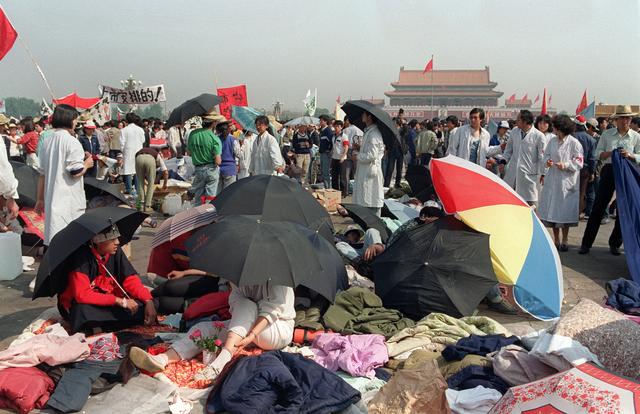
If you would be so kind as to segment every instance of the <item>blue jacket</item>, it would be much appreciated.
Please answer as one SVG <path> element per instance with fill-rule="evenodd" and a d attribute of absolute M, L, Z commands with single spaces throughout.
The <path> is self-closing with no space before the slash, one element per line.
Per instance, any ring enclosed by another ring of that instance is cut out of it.
<path fill-rule="evenodd" d="M 583 169 L 587 168 L 590 174 L 594 174 L 596 168 L 597 160 L 595 156 L 595 151 L 597 143 L 594 138 L 584 131 L 577 131 L 572 134 L 581 144 L 583 148 L 584 164 Z"/>
<path fill-rule="evenodd" d="M 416 129 L 410 128 L 408 132 L 405 136 L 405 139 L 409 154 L 411 155 L 412 159 L 416 159 L 416 152 L 415 143 L 417 134 L 415 130 Z"/>
<path fill-rule="evenodd" d="M 228 372 L 222 382 L 207 398 L 206 413 L 216 413 L 223 412 L 245 414 L 277 413 L 282 414 L 307 414 L 334 413 L 345 409 L 360 400 L 360 393 L 335 374 L 316 363 L 298 354 L 287 353 L 280 351 L 270 351 L 257 356 L 241 358 Z"/>
<path fill-rule="evenodd" d="M 327 126 L 320 132 L 319 145 L 319 153 L 330 153 L 332 149 L 334 134 L 333 130 Z"/>
<path fill-rule="evenodd" d="M 229 135 L 225 138 L 221 138 L 222 146 L 221 153 L 221 157 L 220 174 L 223 176 L 228 177 L 237 175 L 237 171 L 234 153 L 233 149 L 234 147 L 234 136 Z"/>
<path fill-rule="evenodd" d="M 80 135 L 79 140 L 82 146 L 84 151 L 88 152 L 93 155 L 97 155 L 100 154 L 100 146 L 97 134 L 94 133 L 89 139 L 85 134 Z"/>

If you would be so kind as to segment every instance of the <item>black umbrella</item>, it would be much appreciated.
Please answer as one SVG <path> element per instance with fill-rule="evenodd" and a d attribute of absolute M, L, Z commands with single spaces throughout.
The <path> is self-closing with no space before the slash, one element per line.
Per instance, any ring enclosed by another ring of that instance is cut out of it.
<path fill-rule="evenodd" d="M 355 204 L 344 203 L 340 205 L 349 213 L 349 217 L 365 231 L 370 228 L 376 229 L 380 232 L 381 240 L 385 244 L 390 235 L 393 233 L 388 229 L 383 220 L 366 207 Z"/>
<path fill-rule="evenodd" d="M 263 221 L 292 221 L 319 232 L 326 240 L 333 242 L 333 227 L 330 216 L 315 198 L 296 181 L 289 178 L 270 175 L 258 175 L 239 180 L 223 190 L 213 202 L 219 215 L 259 215 Z"/>
<path fill-rule="evenodd" d="M 104 207 L 89 210 L 84 214 L 70 223 L 53 237 L 40 265 L 38 270 L 33 298 L 52 296 L 62 292 L 66 286 L 68 270 L 64 264 L 79 248 L 86 244 L 96 235 L 115 224 L 118 228 L 121 235 L 120 242 L 124 245 L 131 240 L 135 231 L 148 215 L 144 214 L 132 209 L 115 207 Z"/>
<path fill-rule="evenodd" d="M 408 165 L 406 172 L 405 177 L 411 189 L 412 195 L 415 196 L 420 193 L 429 188 L 433 185 L 429 169 L 423 165 Z"/>
<path fill-rule="evenodd" d="M 39 174 L 35 169 L 21 162 L 10 161 L 15 176 L 18 181 L 18 192 L 19 198 L 18 202 L 21 207 L 34 207 L 37 200 L 37 190 Z"/>
<path fill-rule="evenodd" d="M 190 237 L 185 243 L 192 267 L 215 274 L 239 286 L 263 285 L 268 284 L 295 287 L 301 285 L 313 290 L 333 301 L 336 293 L 338 276 L 337 252 L 333 246 L 314 232 L 296 223 L 281 221 L 264 221 L 255 216 L 234 215 L 221 218 L 218 222 L 202 228 Z M 332 248 L 336 253 L 329 253 Z M 325 261 L 330 256 L 331 260 Z"/>
<path fill-rule="evenodd" d="M 89 176 L 84 176 L 84 190 L 88 200 L 96 196 L 107 194 L 112 196 L 119 200 L 124 204 L 130 204 L 124 194 L 120 191 L 120 187 L 118 185 L 112 184 L 105 180 L 98 180 L 97 178 Z"/>
<path fill-rule="evenodd" d="M 417 320 L 433 312 L 440 312 L 456 317 L 471 315 L 480 302 L 497 282 L 491 261 L 489 245 L 489 235 L 475 231 L 451 216 L 446 216 L 432 223 L 415 227 L 402 235 L 371 263 L 375 278 L 376 294 L 382 298 L 385 307 L 399 310 L 408 317 Z"/>
<path fill-rule="evenodd" d="M 166 124 L 169 127 L 183 123 L 189 119 L 196 116 L 201 116 L 213 110 L 216 105 L 220 104 L 222 100 L 219 96 L 205 93 L 186 101 L 174 109 L 170 114 Z"/>
<path fill-rule="evenodd" d="M 351 123 L 364 131 L 365 126 L 361 118 L 363 112 L 369 112 L 377 120 L 377 124 L 383 137 L 384 142 L 387 147 L 392 147 L 396 141 L 400 141 L 400 139 L 396 125 L 388 114 L 380 107 L 376 106 L 365 100 L 352 100 L 346 102 L 342 107 L 342 109 L 348 117 Z"/>

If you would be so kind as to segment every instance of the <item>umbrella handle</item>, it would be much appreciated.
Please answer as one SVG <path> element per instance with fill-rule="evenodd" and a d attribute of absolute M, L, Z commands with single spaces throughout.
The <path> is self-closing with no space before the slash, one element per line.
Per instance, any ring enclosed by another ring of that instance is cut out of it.
<path fill-rule="evenodd" d="M 122 292 L 127 299 L 131 299 L 131 298 L 111 273 L 106 267 L 103 263 L 99 262 L 99 263 L 107 273 L 111 279 L 115 282 L 118 287 Z"/>

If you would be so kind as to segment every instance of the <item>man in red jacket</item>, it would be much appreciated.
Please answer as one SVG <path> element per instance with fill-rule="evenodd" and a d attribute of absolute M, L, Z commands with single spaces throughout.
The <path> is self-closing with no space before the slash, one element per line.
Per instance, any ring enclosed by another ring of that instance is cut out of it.
<path fill-rule="evenodd" d="M 126 326 L 138 325 L 143 323 L 147 325 L 155 323 L 157 315 L 152 296 L 148 289 L 143 286 L 135 270 L 119 246 L 119 230 L 114 226 L 95 236 L 88 245 L 79 249 L 71 259 L 67 285 L 63 293 L 59 295 L 58 306 L 62 316 L 69 322 L 73 331 L 88 331 L 93 333 L 120 329 Z"/>

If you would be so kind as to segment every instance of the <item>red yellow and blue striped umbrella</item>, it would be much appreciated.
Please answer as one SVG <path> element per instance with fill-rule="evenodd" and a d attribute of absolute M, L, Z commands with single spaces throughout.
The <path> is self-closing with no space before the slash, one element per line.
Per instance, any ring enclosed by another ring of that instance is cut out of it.
<path fill-rule="evenodd" d="M 490 248 L 494 270 L 498 279 L 501 283 L 513 286 L 513 293 L 517 305 L 532 316 L 542 320 L 550 320 L 560 316 L 563 294 L 563 282 L 562 269 L 557 251 L 549 234 L 530 206 L 509 186 L 499 177 L 482 167 L 455 156 L 449 156 L 433 160 L 429 163 L 434 187 L 447 213 L 456 215 L 471 228 L 490 235 Z"/>

